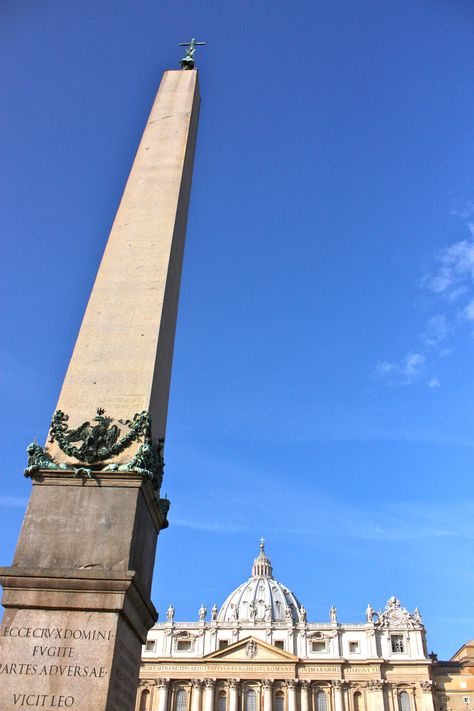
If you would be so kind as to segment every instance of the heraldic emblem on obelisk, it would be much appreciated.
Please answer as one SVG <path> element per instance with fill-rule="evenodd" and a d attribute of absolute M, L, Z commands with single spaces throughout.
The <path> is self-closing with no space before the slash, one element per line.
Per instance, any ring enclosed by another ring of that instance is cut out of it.
<path fill-rule="evenodd" d="M 5 611 L 0 631 L 0 709 L 6 711 L 26 707 L 44 708 L 71 708 L 75 711 L 133 711 L 141 651 L 147 632 L 158 618 L 150 596 L 158 532 L 167 526 L 168 500 L 160 496 L 164 468 L 163 453 L 176 319 L 200 100 L 194 53 L 200 42 L 190 41 L 179 71 L 165 71 L 115 218 L 44 446 L 35 441 L 29 447 L 25 474 L 32 480 L 32 492 L 11 567 L 0 569 Z"/>

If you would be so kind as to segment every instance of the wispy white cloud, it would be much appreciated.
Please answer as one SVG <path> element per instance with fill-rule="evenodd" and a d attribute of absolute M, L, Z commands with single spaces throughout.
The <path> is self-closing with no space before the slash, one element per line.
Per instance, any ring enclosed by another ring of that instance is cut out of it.
<path fill-rule="evenodd" d="M 464 310 L 464 315 L 466 319 L 470 321 L 474 321 L 474 299 L 472 299 L 467 305 Z"/>
<path fill-rule="evenodd" d="M 381 541 L 405 541 L 432 538 L 461 538 L 474 541 L 474 519 L 471 514 L 473 501 L 445 498 L 441 510 L 438 503 L 414 496 L 412 491 L 386 500 L 374 498 L 356 500 L 345 498 L 340 492 L 326 493 L 310 477 L 302 476 L 300 483 L 305 487 L 303 496 L 297 479 L 288 480 L 283 474 L 255 472 L 234 462 L 219 457 L 203 463 L 207 472 L 219 472 L 204 493 L 197 480 L 183 482 L 187 493 L 187 497 L 176 496 L 176 505 L 171 508 L 170 521 L 173 526 L 222 535 L 254 532 L 256 536 L 275 533 Z M 262 521 L 266 523 L 262 533 Z"/>
<path fill-rule="evenodd" d="M 395 384 L 409 384 L 415 381 L 421 374 L 426 359 L 422 353 L 415 352 L 411 352 L 406 354 L 403 358 L 398 361 L 381 361 L 376 364 L 376 372 L 380 375 L 384 377 L 386 381 Z"/>
<path fill-rule="evenodd" d="M 431 317 L 427 322 L 422 337 L 425 343 L 429 346 L 436 346 L 445 340 L 450 333 L 451 327 L 446 313 L 438 314 Z"/>
<path fill-rule="evenodd" d="M 380 361 L 375 368 L 377 374 L 388 384 L 408 385 L 420 381 L 428 368 L 434 364 L 437 358 L 444 358 L 452 353 L 452 348 L 445 343 L 449 338 L 463 323 L 474 322 L 474 201 L 470 201 L 462 207 L 452 211 L 453 215 L 462 219 L 470 233 L 470 238 L 457 241 L 437 251 L 424 273 L 420 283 L 420 289 L 431 296 L 432 307 L 438 311 L 428 318 L 418 337 L 418 346 L 410 351 L 402 359 L 390 361 Z M 440 387 L 440 381 L 435 375 L 424 381 L 431 388 Z"/>
<path fill-rule="evenodd" d="M 445 502 L 441 511 L 437 505 L 421 501 L 397 501 L 377 507 L 372 499 L 369 506 L 357 505 L 313 491 L 307 491 L 304 500 L 295 492 L 287 491 L 285 495 L 285 519 L 281 519 L 281 507 L 273 494 L 269 494 L 266 502 L 256 506 L 253 511 L 238 508 L 238 520 L 235 519 L 235 509 L 228 491 L 221 495 L 217 509 L 213 506 L 212 516 L 195 515 L 192 511 L 175 519 L 171 513 L 171 525 L 199 531 L 205 531 L 221 535 L 250 532 L 261 535 L 262 520 L 265 521 L 265 534 L 282 533 L 303 536 L 348 538 L 370 541 L 412 541 L 421 539 L 452 538 L 461 538 L 474 541 L 474 520 L 470 514 L 472 503 Z M 315 505 L 319 515 L 314 515 Z"/>
<path fill-rule="evenodd" d="M 435 268 L 426 273 L 422 280 L 422 286 L 435 294 L 442 295 L 450 301 L 456 301 L 471 287 L 474 279 L 474 240 L 463 239 L 439 250 L 435 258 Z"/>

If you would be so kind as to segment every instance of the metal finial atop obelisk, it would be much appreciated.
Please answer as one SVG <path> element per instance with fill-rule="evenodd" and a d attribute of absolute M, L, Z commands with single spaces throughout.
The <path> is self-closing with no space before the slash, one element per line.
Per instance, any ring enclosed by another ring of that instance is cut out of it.
<path fill-rule="evenodd" d="M 197 42 L 193 37 L 191 42 L 183 43 L 178 43 L 178 46 L 182 46 L 187 47 L 185 56 L 180 60 L 180 64 L 181 68 L 185 70 L 194 69 L 195 67 L 194 55 L 196 46 L 202 46 L 206 44 L 206 42 Z"/>

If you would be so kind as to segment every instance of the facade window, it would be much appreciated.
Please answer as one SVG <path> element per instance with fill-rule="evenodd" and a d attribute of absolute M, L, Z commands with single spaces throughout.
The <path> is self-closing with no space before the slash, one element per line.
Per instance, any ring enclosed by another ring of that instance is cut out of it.
<path fill-rule="evenodd" d="M 229 643 L 228 644 L 228 640 L 220 639 L 219 642 L 219 649 L 223 649 L 227 647 Z"/>
<path fill-rule="evenodd" d="M 321 690 L 319 690 L 316 694 L 316 707 L 315 711 L 327 711 L 327 698 L 325 692 Z"/>
<path fill-rule="evenodd" d="M 353 641 L 349 642 L 349 650 L 351 654 L 358 653 L 360 652 L 360 645 L 358 641 Z"/>
<path fill-rule="evenodd" d="M 178 640 L 177 643 L 177 650 L 180 651 L 187 651 L 191 650 L 191 641 L 189 640 Z"/>
<path fill-rule="evenodd" d="M 353 701 L 354 711 L 363 711 L 362 706 L 362 697 L 361 692 L 357 691 L 356 690 L 353 697 Z"/>
<path fill-rule="evenodd" d="M 318 653 L 318 652 L 322 653 L 326 652 L 326 642 L 324 641 L 312 641 L 311 644 L 311 649 L 313 653 Z"/>
<path fill-rule="evenodd" d="M 405 652 L 403 635 L 392 635 L 391 638 L 391 647 L 392 653 L 403 653 Z"/>
<path fill-rule="evenodd" d="M 146 643 L 146 648 L 145 646 L 146 651 L 155 651 L 156 647 L 156 640 L 147 640 Z"/>
<path fill-rule="evenodd" d="M 274 642 L 274 646 L 277 648 L 284 650 L 284 641 L 282 640 L 277 640 Z"/>
<path fill-rule="evenodd" d="M 256 711 L 256 694 L 255 690 L 251 689 L 246 690 L 245 699 L 245 711 Z"/>
<path fill-rule="evenodd" d="M 282 691 L 280 691 L 276 693 L 275 698 L 275 711 L 284 711 L 284 695 Z"/>
<path fill-rule="evenodd" d="M 139 706 L 140 711 L 147 711 L 149 710 L 149 706 L 150 694 L 148 690 L 144 690 L 141 695 L 140 700 L 140 708 Z"/>
<path fill-rule="evenodd" d="M 185 690 L 184 689 L 180 689 L 176 692 L 175 707 L 175 711 L 186 711 L 187 701 L 187 695 Z"/>
<path fill-rule="evenodd" d="M 399 693 L 398 701 L 399 703 L 399 711 L 410 711 L 410 701 L 409 694 L 405 691 L 403 691 Z"/>
<path fill-rule="evenodd" d="M 220 691 L 218 695 L 218 698 L 217 711 L 226 711 L 227 700 L 226 697 L 226 692 L 224 691 Z"/>

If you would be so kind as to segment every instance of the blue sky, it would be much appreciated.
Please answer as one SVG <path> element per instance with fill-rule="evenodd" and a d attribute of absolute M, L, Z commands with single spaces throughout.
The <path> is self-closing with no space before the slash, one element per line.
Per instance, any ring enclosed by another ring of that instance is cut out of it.
<path fill-rule="evenodd" d="M 361 621 L 368 601 L 378 610 L 393 593 L 409 608 L 419 605 L 429 632 L 429 646 L 446 658 L 474 634 L 473 591 L 474 349 L 473 3 L 460 0 L 362 2 L 246 1 L 167 3 L 143 0 L 17 1 L 0 5 L 2 87 L 0 201 L 2 332 L 0 371 L 3 407 L 0 513 L 1 565 L 10 564 L 31 485 L 22 475 L 26 446 L 35 436 L 44 439 L 108 232 L 163 70 L 176 67 L 181 55 L 176 43 L 194 36 L 209 42 L 198 54 L 202 103 L 176 343 L 167 437 L 165 489 L 172 501 L 171 526 L 159 538 L 153 599 L 162 616 L 171 600 L 180 619 L 196 619 L 200 603 L 219 603 L 247 577 L 262 534 L 277 576 L 303 600 L 311 620 L 327 621 L 330 604 L 336 604 L 341 621 Z"/>

